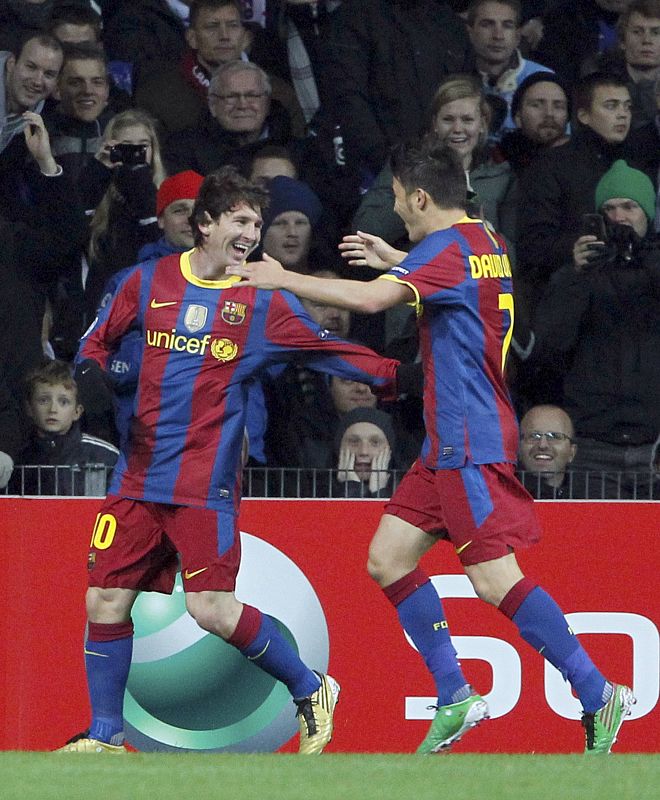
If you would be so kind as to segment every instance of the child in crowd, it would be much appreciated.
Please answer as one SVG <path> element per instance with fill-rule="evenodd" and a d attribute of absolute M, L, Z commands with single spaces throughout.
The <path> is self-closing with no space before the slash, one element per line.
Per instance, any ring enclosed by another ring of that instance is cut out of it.
<path fill-rule="evenodd" d="M 109 476 L 118 456 L 117 448 L 105 441 L 82 432 L 79 423 L 84 410 L 78 399 L 77 385 L 66 362 L 54 360 L 47 363 L 30 373 L 26 380 L 26 412 L 33 426 L 29 442 L 17 459 L 17 464 L 24 467 L 15 469 L 9 489 L 13 493 L 41 495 L 96 496 L 105 495 Z"/>

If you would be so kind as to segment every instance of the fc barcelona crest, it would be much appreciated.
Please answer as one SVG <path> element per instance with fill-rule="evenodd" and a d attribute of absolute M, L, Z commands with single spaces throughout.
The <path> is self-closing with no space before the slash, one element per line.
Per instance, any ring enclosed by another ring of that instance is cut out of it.
<path fill-rule="evenodd" d="M 231 325 L 241 325 L 245 320 L 247 305 L 243 303 L 227 300 L 224 303 L 221 315 L 223 321 Z"/>
<path fill-rule="evenodd" d="M 189 332 L 194 333 L 203 328 L 207 320 L 208 310 L 205 306 L 193 304 L 190 304 L 185 312 L 184 323 L 185 327 Z"/>

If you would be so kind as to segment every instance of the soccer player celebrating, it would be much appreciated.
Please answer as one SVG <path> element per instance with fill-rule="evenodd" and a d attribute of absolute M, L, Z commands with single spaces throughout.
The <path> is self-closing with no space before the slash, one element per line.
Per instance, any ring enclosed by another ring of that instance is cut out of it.
<path fill-rule="evenodd" d="M 425 379 L 424 404 L 426 435 L 421 454 L 390 499 L 370 547 L 368 569 L 396 609 L 400 621 L 421 654 L 436 683 L 439 709 L 418 752 L 426 754 L 450 748 L 466 731 L 488 717 L 487 704 L 466 681 L 456 656 L 441 602 L 430 581 L 419 566 L 420 558 L 441 538 L 450 540 L 478 596 L 496 607 L 514 622 L 523 637 L 568 679 L 582 704 L 587 753 L 608 753 L 634 700 L 630 688 L 608 682 L 590 659 L 553 599 L 520 571 L 514 550 L 537 542 L 540 533 L 531 498 L 513 475 L 519 436 L 503 373 L 514 320 L 510 263 L 503 242 L 480 221 L 465 216 L 466 186 L 464 171 L 451 152 L 429 140 L 421 145 L 402 145 L 394 151 L 392 159 L 395 206 L 415 247 L 406 255 L 366 232 L 346 237 L 340 247 L 351 264 L 390 270 L 375 281 L 328 280 L 286 272 L 274 259 L 229 268 L 231 273 L 246 277 L 248 285 L 264 288 L 294 288 L 298 296 L 360 312 L 377 312 L 402 302 L 416 306 Z"/>
<path fill-rule="evenodd" d="M 381 358 L 364 347 L 345 342 L 316 325 L 293 294 L 251 289 L 226 272 L 229 265 L 238 266 L 259 243 L 267 191 L 243 178 L 232 168 L 224 168 L 204 179 L 191 214 L 196 248 L 142 263 L 128 275 L 81 343 L 78 369 L 99 369 L 126 331 L 137 327 L 143 334 L 143 352 L 130 432 L 121 450 L 108 495 L 97 518 L 89 554 L 88 627 L 85 656 L 92 711 L 91 728 L 61 749 L 68 752 L 124 753 L 123 700 L 131 660 L 133 633 L 130 611 L 139 591 L 172 592 L 179 556 L 188 611 L 202 628 L 223 638 L 254 663 L 287 686 L 298 708 L 301 754 L 319 754 L 330 739 L 339 686 L 330 676 L 318 674 L 304 664 L 272 618 L 235 598 L 234 590 L 240 559 L 240 543 L 237 520 L 240 497 L 240 462 L 245 424 L 246 382 L 270 363 L 306 355 L 326 372 L 388 388 L 394 381 L 398 362 Z"/>

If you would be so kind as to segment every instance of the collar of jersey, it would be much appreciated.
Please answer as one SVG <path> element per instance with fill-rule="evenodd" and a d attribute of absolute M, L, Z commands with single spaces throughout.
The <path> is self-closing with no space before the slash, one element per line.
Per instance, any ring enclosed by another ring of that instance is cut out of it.
<path fill-rule="evenodd" d="M 240 276 L 231 275 L 219 280 L 206 280 L 198 277 L 193 274 L 190 262 L 190 257 L 194 250 L 194 249 L 182 253 L 180 257 L 180 268 L 184 279 L 196 286 L 205 288 L 224 289 L 232 286 L 241 280 Z"/>

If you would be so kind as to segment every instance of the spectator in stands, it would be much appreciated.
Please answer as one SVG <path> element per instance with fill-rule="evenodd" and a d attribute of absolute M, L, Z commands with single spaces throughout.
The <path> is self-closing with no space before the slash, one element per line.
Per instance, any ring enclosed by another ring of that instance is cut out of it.
<path fill-rule="evenodd" d="M 93 214 L 88 252 L 89 273 L 85 283 L 85 301 L 88 323 L 92 320 L 101 297 L 101 292 L 111 275 L 136 262 L 139 250 L 145 244 L 156 240 L 160 235 L 156 214 L 156 199 L 157 189 L 165 177 L 156 130 L 152 119 L 145 112 L 135 109 L 123 112 L 112 119 L 105 129 L 102 146 L 87 176 L 95 185 L 107 187 Z"/>
<path fill-rule="evenodd" d="M 198 126 L 205 120 L 209 105 L 209 89 L 211 80 L 221 66 L 236 61 L 249 61 L 246 52 L 252 36 L 240 19 L 240 0 L 195 0 L 191 5 L 189 26 L 186 32 L 187 50 L 179 56 L 167 53 L 162 61 L 155 62 L 148 68 L 143 68 L 136 80 L 135 101 L 137 105 L 149 111 L 163 126 L 166 135 Z M 284 113 L 289 128 L 297 136 L 303 136 L 305 129 L 305 122 L 292 87 L 281 78 L 274 75 L 269 77 L 269 93 Z"/>
<path fill-rule="evenodd" d="M 76 383 L 67 364 L 59 361 L 50 361 L 30 374 L 26 381 L 26 412 L 32 423 L 31 439 L 17 458 L 17 466 L 22 466 L 23 470 L 16 470 L 10 485 L 10 492 L 32 495 L 100 496 L 106 493 L 109 476 L 118 456 L 118 450 L 111 444 L 81 431 L 79 421 L 84 409 L 79 402 Z"/>
<path fill-rule="evenodd" d="M 337 427 L 335 435 L 335 445 L 337 454 L 336 471 L 332 494 L 337 497 L 356 498 L 382 498 L 391 496 L 393 488 L 393 456 L 396 452 L 396 437 L 393 424 L 388 414 L 373 408 L 356 408 L 343 416 Z"/>
<path fill-rule="evenodd" d="M 28 111 L 40 114 L 46 98 L 54 91 L 63 60 L 62 45 L 53 37 L 42 33 L 27 39 L 16 47 L 15 51 L 0 51 L 0 156 L 1 168 L 5 168 L 8 158 L 17 163 L 23 160 L 25 156 L 24 144 L 18 139 L 18 150 L 10 155 L 7 151 L 8 145 L 25 127 L 24 113 Z"/>
<path fill-rule="evenodd" d="M 574 473 L 570 468 L 577 451 L 577 446 L 574 441 L 574 426 L 568 414 L 558 406 L 550 405 L 538 405 L 529 409 L 520 422 L 519 476 L 523 484 L 535 499 L 578 499 L 584 497 L 584 481 L 581 473 Z"/>
<path fill-rule="evenodd" d="M 558 403 L 570 414 L 575 424 L 578 449 L 574 468 L 598 472 L 608 497 L 649 498 L 649 467 L 652 449 L 660 431 L 660 247 L 651 225 L 655 215 L 655 191 L 647 175 L 630 167 L 623 161 L 616 161 L 597 184 L 594 207 L 603 214 L 607 225 L 601 235 L 581 235 L 574 243 L 572 262 L 555 272 L 533 318 L 536 343 L 531 357 L 541 372 L 537 381 L 543 402 Z"/>
<path fill-rule="evenodd" d="M 511 102 L 511 114 L 516 126 L 515 130 L 505 133 L 497 146 L 494 156 L 508 161 L 515 173 L 519 173 L 533 162 L 538 155 L 549 148 L 556 147 L 568 141 L 567 125 L 570 119 L 570 92 L 561 78 L 546 72 L 537 72 L 527 77 L 516 89 Z"/>
<path fill-rule="evenodd" d="M 249 176 L 251 181 L 261 180 L 273 178 L 277 176 L 285 176 L 294 179 L 298 179 L 298 171 L 296 166 L 288 149 L 282 145 L 266 145 L 257 150 L 252 159 Z"/>
<path fill-rule="evenodd" d="M 45 32 L 53 7 L 53 0 L 4 0 L 0 5 L 0 50 L 6 50 L 15 51 L 26 38 L 40 35 Z"/>
<path fill-rule="evenodd" d="M 596 183 L 616 160 L 626 156 L 631 114 L 631 100 L 627 85 L 613 78 L 596 73 L 583 79 L 576 88 L 573 102 L 578 123 L 571 138 L 567 143 L 547 150 L 535 160 L 533 169 L 526 170 L 521 177 L 518 223 L 517 273 L 519 290 L 524 291 L 525 305 L 533 309 L 552 272 L 570 259 L 574 243 L 581 228 L 582 215 L 593 210 L 593 199 Z"/>
<path fill-rule="evenodd" d="M 634 0 L 620 16 L 618 21 L 619 47 L 603 53 L 596 63 L 597 70 L 616 76 L 627 84 L 632 100 L 632 131 L 648 123 L 654 123 L 656 115 L 655 84 L 660 77 L 660 0 Z"/>
<path fill-rule="evenodd" d="M 626 9 L 631 0 L 564 0 L 547 11 L 543 19 L 544 35 L 534 53 L 534 57 L 552 69 L 572 86 L 584 75 L 584 65 L 590 63 L 600 53 L 616 47 L 618 39 L 616 25 L 620 14 Z"/>
<path fill-rule="evenodd" d="M 475 52 L 476 67 L 483 81 L 484 90 L 490 98 L 495 110 L 494 119 L 490 131 L 490 141 L 498 141 L 504 133 L 515 128 L 511 112 L 511 102 L 515 91 L 523 80 L 534 73 L 553 71 L 539 63 L 523 58 L 518 47 L 520 43 L 521 7 L 519 0 L 472 0 L 468 9 L 467 17 L 468 33 Z"/>
<path fill-rule="evenodd" d="M 23 422 L 19 405 L 14 394 L 10 391 L 3 374 L 0 372 L 0 490 L 5 489 L 12 475 L 14 464 L 24 444 Z"/>
<path fill-rule="evenodd" d="M 416 137 L 429 128 L 429 111 L 435 89 L 447 75 L 468 69 L 470 48 L 464 24 L 442 0 L 424 0 L 403 3 L 396 0 L 362 0 L 362 2 L 344 2 L 332 17 L 325 69 L 331 108 L 339 120 L 344 141 L 346 163 L 352 171 L 365 170 L 365 182 L 376 176 L 386 163 L 391 146 L 400 141 Z"/>
<path fill-rule="evenodd" d="M 170 136 L 166 144 L 166 161 L 170 172 L 192 169 L 204 175 L 229 162 L 247 173 L 254 152 L 267 143 L 286 144 L 290 137 L 290 129 L 286 116 L 278 105 L 271 104 L 272 88 L 268 77 L 262 69 L 251 62 L 233 61 L 219 67 L 212 78 L 209 90 L 208 113 L 196 127 L 192 127 Z"/>
<path fill-rule="evenodd" d="M 58 79 L 57 92 L 59 103 L 52 113 L 45 119 L 51 138 L 53 152 L 65 169 L 77 180 L 95 157 L 101 146 L 104 129 L 114 114 L 108 107 L 110 85 L 107 62 L 104 53 L 97 45 L 83 44 L 67 48 L 61 72 Z"/>
<path fill-rule="evenodd" d="M 30 160 L 24 171 L 26 189 L 30 195 L 30 206 L 21 202 L 17 196 L 0 192 L 0 273 L 2 277 L 2 291 L 0 295 L 0 373 L 11 396 L 19 398 L 26 373 L 36 367 L 43 360 L 42 332 L 47 296 L 53 292 L 58 280 L 72 263 L 75 256 L 85 246 L 87 227 L 83 210 L 77 205 L 74 184 L 52 155 L 48 134 L 41 117 L 33 112 L 24 112 L 26 126 L 20 136 Z"/>
<path fill-rule="evenodd" d="M 262 246 L 258 253 L 265 252 L 282 263 L 287 264 L 287 268 L 297 272 L 306 273 L 310 271 L 309 257 L 313 234 L 318 235 L 318 227 L 323 217 L 323 208 L 319 199 L 307 184 L 281 175 L 268 180 L 266 185 L 270 196 L 269 206 L 263 211 Z"/>
<path fill-rule="evenodd" d="M 175 3 L 164 0 L 120 0 L 109 17 L 104 33 L 104 39 L 110 58 L 131 63 L 138 71 L 143 65 L 160 60 L 169 60 L 176 62 L 183 54 L 186 48 L 186 26 L 190 1 Z"/>
<path fill-rule="evenodd" d="M 445 79 L 436 90 L 431 107 L 433 130 L 441 142 L 460 155 L 466 173 L 474 215 L 484 217 L 512 243 L 516 239 L 515 204 L 512 192 L 512 177 L 509 165 L 505 163 L 495 164 L 488 159 L 486 142 L 491 110 L 477 79 L 469 75 L 456 75 Z M 393 210 L 394 200 L 391 169 L 388 164 L 380 173 L 373 185 L 364 197 L 353 221 L 353 227 L 381 237 L 391 244 L 407 242 L 405 228 L 400 218 Z"/>
<path fill-rule="evenodd" d="M 54 8 L 49 21 L 48 32 L 65 45 L 93 44 L 101 44 L 102 18 L 90 5 L 65 5 Z"/>

